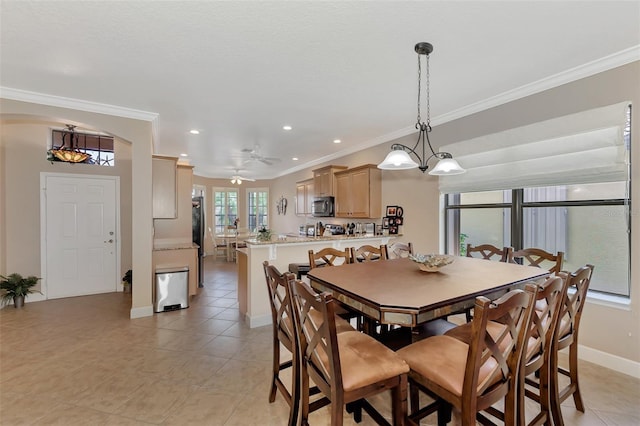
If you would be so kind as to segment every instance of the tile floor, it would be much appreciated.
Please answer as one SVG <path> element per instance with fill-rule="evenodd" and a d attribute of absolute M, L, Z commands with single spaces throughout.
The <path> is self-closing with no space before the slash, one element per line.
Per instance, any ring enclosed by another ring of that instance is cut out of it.
<path fill-rule="evenodd" d="M 0 426 L 22 425 L 285 425 L 289 409 L 279 394 L 273 404 L 268 403 L 271 357 L 271 327 L 250 329 L 241 321 L 238 313 L 235 264 L 206 259 L 206 285 L 188 309 L 129 320 L 130 294 L 116 293 L 27 303 L 23 309 L 17 310 L 10 306 L 0 311 Z M 581 365 L 582 388 L 587 409 L 585 414 L 576 411 L 569 400 L 564 404 L 563 411 L 567 425 L 640 425 L 640 381 L 584 361 Z M 310 423 L 314 425 L 329 425 L 327 408 L 311 414 Z M 383 395 L 373 401 L 385 415 L 389 414 L 388 395 Z M 424 420 L 422 424 L 436 424 L 433 416 Z M 362 425 L 374 424 L 365 414 Z M 352 419 L 345 416 L 345 425 L 355 425 Z"/>

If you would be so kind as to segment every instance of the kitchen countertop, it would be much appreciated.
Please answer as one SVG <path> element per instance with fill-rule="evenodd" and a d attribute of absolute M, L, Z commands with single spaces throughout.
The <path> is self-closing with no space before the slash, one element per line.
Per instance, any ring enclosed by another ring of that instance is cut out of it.
<path fill-rule="evenodd" d="M 245 240 L 248 245 L 260 245 L 283 244 L 319 242 L 342 240 L 359 240 L 376 239 L 388 237 L 393 238 L 402 236 L 401 234 L 385 235 L 375 235 L 371 234 L 357 235 L 337 235 L 317 237 L 295 236 L 290 234 L 285 236 L 273 236 L 270 241 L 259 241 L 254 238 Z"/>
<path fill-rule="evenodd" d="M 196 249 L 200 247 L 192 242 L 154 242 L 153 250 L 157 251 L 168 250 L 191 249 Z"/>

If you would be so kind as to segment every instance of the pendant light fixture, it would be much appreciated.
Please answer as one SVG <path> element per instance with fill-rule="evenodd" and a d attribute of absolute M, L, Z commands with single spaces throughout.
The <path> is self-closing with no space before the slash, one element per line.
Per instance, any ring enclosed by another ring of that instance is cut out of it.
<path fill-rule="evenodd" d="M 431 175 L 452 175 L 464 173 L 466 170 L 462 168 L 449 152 L 435 152 L 432 147 L 429 138 L 429 134 L 432 129 L 430 124 L 429 73 L 429 55 L 433 50 L 433 46 L 429 43 L 425 42 L 421 42 L 415 45 L 415 50 L 418 55 L 418 86 L 417 109 L 417 120 L 415 127 L 419 132 L 417 141 L 413 148 L 395 142 L 391 147 L 391 151 L 381 163 L 376 167 L 386 170 L 402 170 L 415 168 L 419 168 L 423 173 L 429 168 L 427 163 L 430 159 L 436 157 L 439 161 L 429 173 Z M 421 85 L 422 75 L 422 56 L 424 56 L 426 61 L 426 103 L 427 113 L 426 122 L 421 120 L 421 93 L 422 89 Z M 416 150 L 422 141 L 421 156 Z M 413 154 L 417 158 L 418 162 L 414 161 L 409 154 Z M 427 145 L 429 149 L 427 152 Z"/>

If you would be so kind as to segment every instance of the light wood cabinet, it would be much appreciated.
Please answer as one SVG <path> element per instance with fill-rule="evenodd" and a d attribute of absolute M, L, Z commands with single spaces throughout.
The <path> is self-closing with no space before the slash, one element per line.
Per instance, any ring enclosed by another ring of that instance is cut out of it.
<path fill-rule="evenodd" d="M 341 166 L 331 165 L 319 169 L 313 170 L 314 178 L 314 186 L 315 196 L 335 196 L 335 173 L 347 169 L 347 166 Z"/>
<path fill-rule="evenodd" d="M 312 178 L 301 182 L 297 182 L 296 187 L 296 214 L 300 216 L 312 215 L 312 209 L 314 194 L 314 179 Z"/>
<path fill-rule="evenodd" d="M 152 213 L 154 219 L 177 218 L 177 163 L 178 159 L 174 157 L 157 156 L 153 156 L 152 161 Z"/>
<path fill-rule="evenodd" d="M 335 183 L 336 217 L 351 218 L 378 218 L 382 216 L 381 185 L 381 172 L 375 165 L 369 164 L 335 173 Z"/>

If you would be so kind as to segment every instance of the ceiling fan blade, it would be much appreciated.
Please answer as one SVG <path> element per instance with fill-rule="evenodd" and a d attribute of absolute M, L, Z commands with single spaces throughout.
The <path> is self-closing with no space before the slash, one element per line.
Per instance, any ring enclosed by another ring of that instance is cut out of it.
<path fill-rule="evenodd" d="M 270 161 L 264 158 L 260 158 L 259 161 L 267 165 L 271 165 L 274 164 Z"/>

